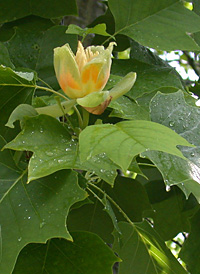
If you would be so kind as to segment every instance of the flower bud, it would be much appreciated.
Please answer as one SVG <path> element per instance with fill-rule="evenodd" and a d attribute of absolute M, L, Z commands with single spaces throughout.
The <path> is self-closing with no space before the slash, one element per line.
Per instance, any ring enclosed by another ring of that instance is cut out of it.
<path fill-rule="evenodd" d="M 110 75 L 111 61 L 111 56 L 114 44 L 114 42 L 110 43 L 107 49 L 102 46 L 91 46 L 84 49 L 81 42 L 79 40 L 76 56 L 72 51 L 69 45 L 67 44 L 61 47 L 54 48 L 54 66 L 57 78 L 60 86 L 67 96 L 74 99 L 85 97 L 87 95 L 94 92 L 102 91 L 106 84 Z"/>

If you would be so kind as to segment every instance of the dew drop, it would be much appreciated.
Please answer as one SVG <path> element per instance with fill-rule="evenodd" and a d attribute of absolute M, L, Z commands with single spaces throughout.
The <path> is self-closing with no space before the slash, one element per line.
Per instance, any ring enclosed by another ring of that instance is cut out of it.
<path fill-rule="evenodd" d="M 58 163 L 61 163 L 65 160 L 60 159 L 59 158 Z"/>
<path fill-rule="evenodd" d="M 172 188 L 168 185 L 166 185 L 166 190 L 168 193 L 171 189 Z"/>
<path fill-rule="evenodd" d="M 40 228 L 43 228 L 44 227 L 46 223 L 44 221 L 40 223 Z"/>
<path fill-rule="evenodd" d="M 173 127 L 175 123 L 174 121 L 170 121 L 169 124 L 170 127 Z"/>
<path fill-rule="evenodd" d="M 53 152 L 49 151 L 47 151 L 45 152 L 47 156 L 53 156 Z"/>
<path fill-rule="evenodd" d="M 29 215 L 27 219 L 30 220 L 31 218 Z"/>
<path fill-rule="evenodd" d="M 18 240 L 18 242 L 21 242 L 22 238 L 23 237 L 19 237 Z"/>

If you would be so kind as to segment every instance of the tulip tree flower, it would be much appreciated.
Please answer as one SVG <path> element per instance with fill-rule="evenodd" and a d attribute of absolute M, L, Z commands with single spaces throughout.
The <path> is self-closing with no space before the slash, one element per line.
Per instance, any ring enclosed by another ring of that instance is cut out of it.
<path fill-rule="evenodd" d="M 117 99 L 117 98 L 130 90 L 134 83 L 136 78 L 136 73 L 130 73 L 117 84 L 114 88 L 109 91 L 103 91 L 104 88 L 109 78 L 112 59 L 111 60 L 113 47 L 116 44 L 112 41 L 106 49 L 102 46 L 90 46 L 84 49 L 81 42 L 79 40 L 76 55 L 74 55 L 68 43 L 63 46 L 55 48 L 54 51 L 54 66 L 57 78 L 61 88 L 68 97 L 72 99 L 76 99 L 76 102 L 90 112 L 94 114 L 101 114 L 109 104 L 111 100 Z"/>
<path fill-rule="evenodd" d="M 54 65 L 57 78 L 60 85 L 62 89 L 66 94 L 70 98 L 74 99 L 83 97 L 91 93 L 103 90 L 103 89 L 107 82 L 110 74 L 111 62 L 111 56 L 113 48 L 114 43 L 110 43 L 107 49 L 102 46 L 91 46 L 84 49 L 81 42 L 79 40 L 76 56 L 73 53 L 69 45 L 67 44 L 61 47 L 54 48 Z"/>

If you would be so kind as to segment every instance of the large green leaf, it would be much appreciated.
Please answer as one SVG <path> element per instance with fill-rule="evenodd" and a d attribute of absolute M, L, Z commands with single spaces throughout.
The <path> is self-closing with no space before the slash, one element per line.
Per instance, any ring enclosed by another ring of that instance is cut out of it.
<path fill-rule="evenodd" d="M 200 255 L 199 251 L 200 245 L 199 235 L 200 223 L 200 212 L 199 210 L 191 220 L 191 232 L 189 235 L 189 236 L 186 241 L 185 241 L 180 253 L 179 256 L 186 264 L 188 271 L 193 274 L 200 274 Z"/>
<path fill-rule="evenodd" d="M 168 249 L 163 241 L 152 227 L 146 222 L 137 225 L 133 225 L 126 223 L 121 222 L 119 224 L 122 234 L 120 240 L 115 232 L 115 240 L 113 248 L 118 254 L 122 260 L 119 267 L 119 274 L 144 274 L 142 273 L 149 274 L 157 273 L 159 274 L 163 273 L 170 274 L 185 274 L 187 273 Z"/>
<path fill-rule="evenodd" d="M 200 130 L 199 125 L 200 109 L 186 104 L 183 94 L 180 90 L 179 92 L 171 94 L 164 94 L 158 93 L 153 99 L 151 103 L 151 112 L 152 120 L 156 122 L 160 123 L 171 128 L 182 136 L 187 140 L 197 146 L 193 148 L 186 147 L 180 149 L 188 160 L 184 160 L 177 157 L 160 152 L 148 152 L 144 154 L 147 156 L 154 162 L 161 172 L 167 185 L 179 184 L 182 189 L 188 195 L 192 192 L 199 201 L 200 199 L 200 189 L 199 185 L 200 179 L 200 169 L 199 164 L 200 142 L 198 137 Z"/>
<path fill-rule="evenodd" d="M 118 205 L 127 215 L 133 222 L 138 222 L 142 221 L 142 220 L 145 215 L 145 211 L 151 211 L 152 209 L 151 205 L 150 205 L 147 193 L 144 187 L 137 180 L 133 180 L 133 179 L 120 176 L 118 176 L 115 181 L 114 187 L 110 187 L 109 185 L 104 185 L 103 189 L 105 190 L 106 194 L 108 194 Z M 124 220 L 124 219 L 119 211 L 115 208 L 114 207 L 114 211 L 116 216 L 118 220 Z"/>
<path fill-rule="evenodd" d="M 16 6 L 16 2 L 13 0 L 9 0 L 1 3 L 0 20 L 1 24 L 5 22 L 13 21 L 19 18 L 25 17 L 29 15 L 35 15 L 46 18 L 55 18 L 61 16 L 72 14 L 74 15 L 77 13 L 76 6 L 76 2 L 73 0 L 63 0 L 59 1 L 59 5 L 58 3 L 54 1 L 44 0 L 42 2 L 38 0 L 19 0 Z"/>
<path fill-rule="evenodd" d="M 100 274 L 104 273 L 108 274 L 112 274 L 112 265 L 119 260 L 110 249 L 97 235 L 87 232 L 72 232 L 73 242 L 70 242 L 63 239 L 52 239 L 45 244 L 31 244 L 24 248 L 21 253 L 19 257 L 15 268 L 12 274 L 23 274 L 27 273 L 31 274 L 40 273 L 45 273 L 43 272 L 54 274 L 62 273 L 79 274 Z"/>
<path fill-rule="evenodd" d="M 34 152 L 34 153 L 29 162 L 29 172 L 28 179 L 29 181 L 52 174 L 54 172 L 60 170 L 73 168 L 87 170 L 96 173 L 101 178 L 112 185 L 117 174 L 115 170 L 119 167 L 115 164 L 102 153 L 83 163 L 80 163 L 77 143 L 69 134 L 67 129 L 56 119 L 50 116 L 44 115 L 38 115 L 40 116 L 26 118 L 25 126 L 20 134 L 12 141 L 6 145 L 6 148 L 23 151 L 26 150 Z"/>
<path fill-rule="evenodd" d="M 102 204 L 96 198 L 93 203 L 87 204 L 84 205 L 78 208 L 72 209 L 69 213 L 67 221 L 68 228 L 70 232 L 73 231 L 86 231 L 95 233 L 102 238 L 105 242 L 109 243 L 113 243 L 113 239 L 112 232 L 114 228 L 113 227 L 112 221 L 108 214 L 106 213 Z"/>
<path fill-rule="evenodd" d="M 11 113 L 19 104 L 24 103 L 30 103 L 32 98 L 33 93 L 35 84 L 35 76 L 33 72 L 29 72 L 23 71 L 24 72 L 16 71 L 12 70 L 11 68 L 7 68 L 3 66 L 0 66 L 0 96 L 1 100 L 0 111 L 2 113 L 1 117 L 0 122 L 1 135 L 7 140 L 11 140 L 16 133 L 16 129 L 11 132 L 5 125 Z"/>
<path fill-rule="evenodd" d="M 132 0 L 118 0 L 116 5 L 116 0 L 109 0 L 109 7 L 115 19 L 115 34 L 123 34 L 128 36 L 145 46 L 168 51 L 177 49 L 188 50 L 199 50 L 199 46 L 195 42 L 187 33 L 194 33 L 200 30 L 200 17 L 195 13 L 185 8 L 180 0 L 146 0 L 142 1 Z"/>
<path fill-rule="evenodd" d="M 63 26 L 54 26 L 50 28 L 46 28 L 49 26 L 49 21 L 36 17 L 31 18 L 31 23 L 25 20 L 25 25 L 18 25 L 15 29 L 15 33 L 11 39 L 5 43 L 9 51 L 11 59 L 13 63 L 16 67 L 27 67 L 37 71 L 38 75 L 42 79 L 47 82 L 55 88 L 58 88 L 58 86 L 53 66 L 53 49 L 68 42 L 74 51 L 77 43 L 77 39 L 75 35 L 70 35 L 65 33 L 67 27 Z"/>
<path fill-rule="evenodd" d="M 199 208 L 199 205 L 193 195 L 191 195 L 188 200 L 184 194 L 177 186 L 173 186 L 169 192 L 166 192 L 166 188 L 164 183 L 160 180 L 156 180 L 147 182 L 145 185 L 150 201 L 154 210 L 154 214 L 152 216 L 155 229 L 159 234 L 165 241 L 169 240 L 175 237 L 178 233 L 183 232 L 190 232 L 190 223 L 189 218 L 191 218 Z"/>
<path fill-rule="evenodd" d="M 190 144 L 184 139 L 173 131 L 159 124 L 148 121 L 137 120 L 133 121 L 127 121 L 118 123 L 114 125 L 110 124 L 106 124 L 96 125 L 90 126 L 83 130 L 80 135 L 80 155 L 82 162 L 100 153 L 105 153 L 112 161 L 118 165 L 124 170 L 126 171 L 132 160 L 134 156 L 148 150 L 154 150 L 163 151 L 183 158 L 182 154 L 176 147 L 177 145 L 190 146 Z"/>
<path fill-rule="evenodd" d="M 113 110 L 109 116 L 112 117 L 117 117 L 125 119 L 144 120 L 150 120 L 149 113 L 142 107 L 133 100 L 127 97 L 123 96 L 116 100 L 112 101 L 110 105 L 109 105 Z"/>
<path fill-rule="evenodd" d="M 154 91 L 158 91 L 162 88 L 170 88 L 173 92 L 183 88 L 180 78 L 175 72 L 173 68 L 167 66 L 161 65 L 151 65 L 135 60 L 114 60 L 111 72 L 115 75 L 114 80 L 111 74 L 110 84 L 114 85 L 121 78 L 115 76 L 125 76 L 128 72 L 133 71 L 137 73 L 137 79 L 134 85 L 130 91 L 126 95 L 133 99 L 141 98 L 144 94 L 148 94 Z"/>
<path fill-rule="evenodd" d="M 20 174 L 16 180 L 9 183 L 9 187 L 2 197 L 0 201 L 1 231 L 1 258 L 0 271 L 1 273 L 10 274 L 13 268 L 17 256 L 19 252 L 27 243 L 34 242 L 45 242 L 52 237 L 62 237 L 70 240 L 72 239 L 65 225 L 67 215 L 70 207 L 76 202 L 82 200 L 86 197 L 86 193 L 78 186 L 76 174 L 73 172 L 64 170 L 54 174 L 50 177 L 34 182 L 28 185 L 26 183 L 26 177 Z M 7 178 L 2 183 L 1 187 L 10 179 L 8 171 L 7 173 Z"/>

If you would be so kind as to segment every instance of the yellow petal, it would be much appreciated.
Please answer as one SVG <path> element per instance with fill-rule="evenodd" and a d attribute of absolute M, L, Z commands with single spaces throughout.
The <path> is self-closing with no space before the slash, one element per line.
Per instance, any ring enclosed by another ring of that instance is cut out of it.
<path fill-rule="evenodd" d="M 78 42 L 78 46 L 76 54 L 75 59 L 79 68 L 80 73 L 82 69 L 87 62 L 87 59 L 86 54 L 81 42 L 79 40 Z"/>
<path fill-rule="evenodd" d="M 71 98 L 77 98 L 81 97 L 82 87 L 81 82 L 80 75 L 77 63 L 76 63 L 74 54 L 73 53 L 68 44 L 64 45 L 65 46 L 55 48 L 54 51 L 54 66 L 56 74 L 56 76 L 60 86 L 67 96 Z"/>

